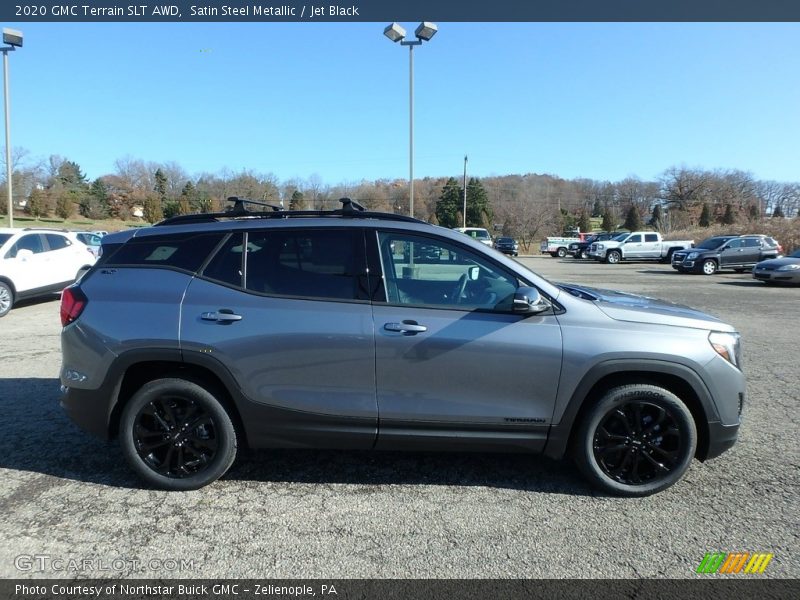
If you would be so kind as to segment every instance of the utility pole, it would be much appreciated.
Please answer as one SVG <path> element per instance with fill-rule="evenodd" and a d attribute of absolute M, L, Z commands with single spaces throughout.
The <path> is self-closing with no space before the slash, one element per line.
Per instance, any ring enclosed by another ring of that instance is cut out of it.
<path fill-rule="evenodd" d="M 463 227 L 466 228 L 467 198 L 467 165 L 468 157 L 466 154 L 464 157 L 464 164 L 463 187 L 463 214 L 462 212 L 463 220 Z"/>

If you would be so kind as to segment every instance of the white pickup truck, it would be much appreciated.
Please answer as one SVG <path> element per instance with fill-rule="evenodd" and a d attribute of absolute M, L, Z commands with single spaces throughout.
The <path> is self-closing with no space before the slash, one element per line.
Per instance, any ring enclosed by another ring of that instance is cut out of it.
<path fill-rule="evenodd" d="M 553 257 L 564 258 L 568 253 L 569 244 L 576 242 L 582 242 L 591 233 L 575 233 L 574 235 L 555 237 L 548 237 L 540 243 L 540 252 L 544 254 L 549 254 Z"/>
<path fill-rule="evenodd" d="M 664 262 L 670 262 L 673 253 L 679 250 L 690 248 L 694 246 L 694 240 L 664 241 L 659 233 L 654 232 L 636 231 L 638 232 L 622 233 L 612 239 L 591 244 L 589 251 L 590 258 L 608 263 L 615 264 L 623 260 L 658 260 Z"/>

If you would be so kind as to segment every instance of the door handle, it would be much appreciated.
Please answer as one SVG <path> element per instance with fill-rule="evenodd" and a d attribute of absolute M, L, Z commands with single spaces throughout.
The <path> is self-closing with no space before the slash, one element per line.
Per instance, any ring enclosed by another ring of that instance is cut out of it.
<path fill-rule="evenodd" d="M 391 323 L 386 323 L 384 326 L 384 330 L 394 332 L 398 332 L 408 336 L 414 335 L 427 331 L 427 327 L 419 324 L 415 321 L 407 320 L 400 323 L 395 322 Z"/>
<path fill-rule="evenodd" d="M 200 315 L 202 320 L 219 322 L 224 323 L 229 323 L 242 320 L 242 316 L 234 313 L 227 309 L 221 309 L 216 312 L 205 312 Z"/>

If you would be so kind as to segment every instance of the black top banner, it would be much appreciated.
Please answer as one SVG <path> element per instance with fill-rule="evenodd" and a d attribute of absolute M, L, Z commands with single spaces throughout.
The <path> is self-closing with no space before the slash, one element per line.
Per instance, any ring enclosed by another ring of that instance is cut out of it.
<path fill-rule="evenodd" d="M 212 0 L 205 2 L 194 0 L 174 0 L 170 3 L 128 0 L 80 0 L 76 3 L 10 0 L 0 5 L 0 21 L 12 22 L 294 22 L 412 21 L 417 20 L 441 21 L 510 22 L 585 21 L 594 22 L 678 21 L 693 22 L 763 22 L 800 21 L 800 1 L 796 0 L 283 0 Z"/>

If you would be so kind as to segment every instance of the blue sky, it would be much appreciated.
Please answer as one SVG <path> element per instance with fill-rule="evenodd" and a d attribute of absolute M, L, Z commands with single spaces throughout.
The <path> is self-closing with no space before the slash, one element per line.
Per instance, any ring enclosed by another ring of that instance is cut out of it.
<path fill-rule="evenodd" d="M 478 176 L 536 172 L 613 181 L 631 175 L 650 180 L 672 166 L 746 170 L 760 179 L 800 182 L 800 24 L 658 23 L 609 24 L 597 23 L 441 23 L 434 39 L 415 51 L 415 177 L 457 175 L 462 171 L 464 153 L 469 155 L 469 173 Z M 41 159 L 55 153 L 77 162 L 91 179 L 113 171 L 116 158 L 179 163 L 192 175 L 247 168 L 286 179 L 320 176 L 326 184 L 408 176 L 408 51 L 381 35 L 385 23 L 24 23 L 6 24 L 25 32 L 25 47 L 10 55 L 12 144 Z M 410 32 L 417 23 L 403 23 Z"/>

